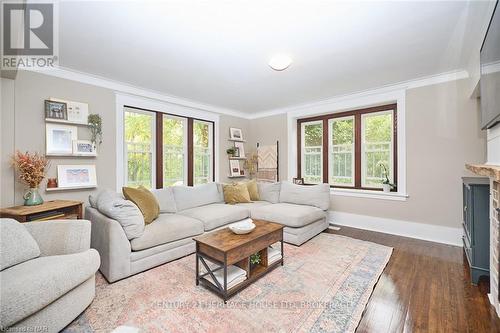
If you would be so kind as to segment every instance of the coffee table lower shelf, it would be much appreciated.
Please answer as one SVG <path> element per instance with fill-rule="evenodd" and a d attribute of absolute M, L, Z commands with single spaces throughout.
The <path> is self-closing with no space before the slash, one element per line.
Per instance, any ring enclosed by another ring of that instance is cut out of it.
<path fill-rule="evenodd" d="M 256 281 L 274 269 L 279 266 L 283 266 L 284 262 L 283 257 L 266 267 L 261 265 L 259 265 L 250 271 L 250 276 L 245 280 L 225 291 L 223 286 L 219 287 L 215 285 L 204 277 L 210 274 L 209 272 L 199 275 L 195 285 L 197 285 L 201 282 L 203 285 L 226 301 L 240 291 L 244 289 L 252 283 Z M 216 263 L 221 265 L 211 271 L 214 272 L 220 269 L 224 269 L 223 263 L 217 262 Z M 198 255 L 197 261 L 198 260 L 203 258 L 203 255 Z M 214 261 L 211 257 L 209 261 Z"/>

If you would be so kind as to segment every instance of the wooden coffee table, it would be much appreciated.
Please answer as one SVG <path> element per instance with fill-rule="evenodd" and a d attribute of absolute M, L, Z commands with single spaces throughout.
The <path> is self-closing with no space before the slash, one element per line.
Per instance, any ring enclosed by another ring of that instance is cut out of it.
<path fill-rule="evenodd" d="M 253 220 L 256 227 L 251 233 L 243 235 L 234 234 L 228 227 L 193 238 L 196 243 L 196 285 L 202 284 L 221 297 L 225 301 L 250 284 L 280 265 L 283 266 L 284 262 L 283 241 L 283 225 L 261 220 Z M 246 271 L 247 275 L 247 279 L 229 289 L 228 290 L 227 271 L 229 265 L 235 265 Z M 267 250 L 269 246 L 277 242 L 281 242 L 281 258 L 268 266 Z M 251 267 L 250 262 L 250 256 L 258 252 L 261 256 L 261 263 L 255 267 Z M 219 283 L 213 273 L 223 268 L 223 284 Z M 200 274 L 199 262 L 205 267 L 206 273 Z M 218 266 L 214 268 L 210 268 L 206 261 L 208 260 Z M 209 274 L 216 285 L 215 285 L 206 278 Z"/>

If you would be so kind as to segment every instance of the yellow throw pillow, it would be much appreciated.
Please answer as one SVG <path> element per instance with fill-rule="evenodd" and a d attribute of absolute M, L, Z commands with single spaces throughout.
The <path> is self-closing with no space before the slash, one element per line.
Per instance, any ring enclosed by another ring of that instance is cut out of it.
<path fill-rule="evenodd" d="M 250 197 L 251 201 L 259 201 L 260 199 L 260 195 L 259 195 L 257 183 L 255 179 L 242 183 L 246 184 Z"/>
<path fill-rule="evenodd" d="M 148 224 L 154 221 L 159 215 L 160 211 L 159 204 L 157 200 L 153 194 L 146 188 L 140 185 L 138 188 L 127 187 L 123 187 L 122 190 L 123 194 L 126 199 L 131 201 L 137 205 L 144 217 L 145 224 Z"/>
<path fill-rule="evenodd" d="M 224 185 L 223 187 L 224 199 L 226 203 L 230 204 L 243 203 L 247 203 L 251 202 L 249 192 L 246 184 L 241 184 L 243 183 L 238 184 L 234 183 L 235 184 Z"/>

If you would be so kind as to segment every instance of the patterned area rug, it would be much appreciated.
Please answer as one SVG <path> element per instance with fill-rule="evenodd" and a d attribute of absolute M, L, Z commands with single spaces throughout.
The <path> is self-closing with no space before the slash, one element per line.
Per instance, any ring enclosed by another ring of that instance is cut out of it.
<path fill-rule="evenodd" d="M 323 233 L 299 247 L 285 244 L 285 266 L 277 268 L 229 300 L 227 304 L 202 286 L 195 286 L 194 254 L 109 285 L 100 274 L 97 279 L 96 298 L 86 311 L 66 328 L 65 332 L 108 332 L 120 326 L 138 328 L 140 332 L 355 332 L 371 293 L 391 255 L 393 248 L 342 236 Z"/>

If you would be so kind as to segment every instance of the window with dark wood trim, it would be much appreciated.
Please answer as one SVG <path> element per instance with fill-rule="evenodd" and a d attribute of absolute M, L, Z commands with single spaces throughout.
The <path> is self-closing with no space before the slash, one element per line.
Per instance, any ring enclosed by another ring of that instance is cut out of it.
<path fill-rule="evenodd" d="M 126 106 L 124 130 L 125 184 L 130 185 L 142 185 L 148 187 L 162 188 L 165 186 L 181 184 L 190 186 L 208 182 L 215 181 L 215 123 L 211 121 L 181 116 L 155 111 Z"/>
<path fill-rule="evenodd" d="M 372 190 L 381 190 L 385 175 L 394 186 L 392 190 L 397 192 L 397 104 L 385 105 L 337 113 L 305 118 L 297 120 L 297 178 L 304 178 L 305 184 L 329 183 L 331 187 Z"/>

